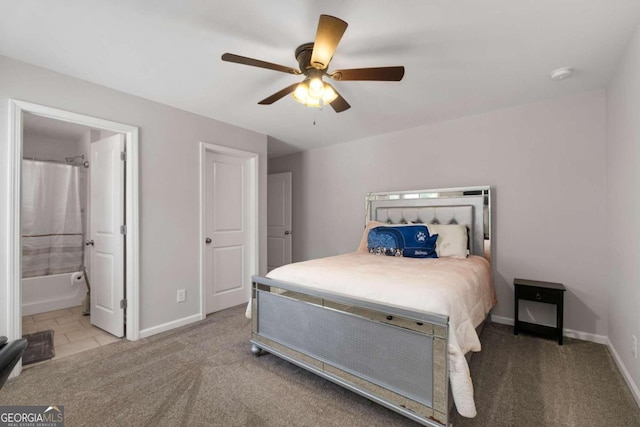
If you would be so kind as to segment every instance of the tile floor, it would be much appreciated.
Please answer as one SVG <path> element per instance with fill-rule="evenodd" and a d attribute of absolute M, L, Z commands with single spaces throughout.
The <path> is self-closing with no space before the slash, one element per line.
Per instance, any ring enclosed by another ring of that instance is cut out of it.
<path fill-rule="evenodd" d="M 118 341 L 119 339 L 92 325 L 91 326 L 90 317 L 82 314 L 83 310 L 82 306 L 26 316 L 22 318 L 23 334 L 27 334 L 50 329 L 54 330 L 54 342 L 55 356 L 52 360 L 58 359 L 87 350 L 109 344 Z M 27 365 L 26 368 L 40 364 L 39 362 L 31 365 Z"/>

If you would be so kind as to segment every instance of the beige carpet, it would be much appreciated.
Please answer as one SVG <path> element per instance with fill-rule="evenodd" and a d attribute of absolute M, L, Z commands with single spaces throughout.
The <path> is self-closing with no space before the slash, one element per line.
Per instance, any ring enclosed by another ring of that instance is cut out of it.
<path fill-rule="evenodd" d="M 483 350 L 473 355 L 470 365 L 474 386 L 478 416 L 472 420 L 457 416 L 452 420 L 455 427 L 476 426 L 616 426 L 640 426 L 640 411 L 614 360 L 606 346 L 565 337 L 563 346 L 559 346 L 556 341 L 522 334 L 514 336 L 512 327 L 488 322 L 481 335 Z"/>
<path fill-rule="evenodd" d="M 243 317 L 244 307 L 238 307 L 212 315 L 202 322 L 133 343 L 123 341 L 31 368 L 0 391 L 0 405 L 65 405 L 66 426 L 104 425 L 193 426 L 202 425 L 231 426 L 412 426 L 416 424 L 386 409 L 271 355 L 255 358 L 249 351 L 249 322 Z M 474 420 L 453 417 L 454 426 L 489 425 L 527 426 L 554 425 L 595 426 L 608 425 L 640 425 L 640 413 L 605 347 L 571 339 L 562 347 L 543 339 L 524 336 L 514 337 L 508 327 L 491 324 L 483 331 L 484 351 L 471 360 L 480 415 Z"/>

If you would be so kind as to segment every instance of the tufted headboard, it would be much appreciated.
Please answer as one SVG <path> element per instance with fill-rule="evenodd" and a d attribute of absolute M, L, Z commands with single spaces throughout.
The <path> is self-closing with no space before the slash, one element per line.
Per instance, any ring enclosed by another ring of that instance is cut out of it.
<path fill-rule="evenodd" d="M 460 224 L 466 226 L 469 234 L 469 254 L 485 256 L 490 260 L 491 218 L 490 209 L 491 203 L 489 186 L 477 187 L 410 191 L 370 193 L 366 197 L 367 221 L 373 220 L 391 224 L 417 223 L 430 224 Z"/>

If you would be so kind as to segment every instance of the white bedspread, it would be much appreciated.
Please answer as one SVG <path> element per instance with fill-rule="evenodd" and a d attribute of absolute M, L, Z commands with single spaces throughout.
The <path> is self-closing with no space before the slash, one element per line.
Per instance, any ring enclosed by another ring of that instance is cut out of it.
<path fill-rule="evenodd" d="M 450 320 L 449 337 L 450 385 L 458 413 L 466 417 L 474 417 L 476 413 L 472 384 L 467 363 L 464 354 L 469 351 L 480 351 L 481 345 L 475 329 L 485 318 L 490 309 L 497 303 L 488 260 L 474 255 L 466 259 L 451 258 L 421 259 L 372 255 L 366 252 L 355 252 L 342 255 L 291 264 L 276 269 L 270 272 L 267 277 L 308 287 L 321 289 L 348 296 L 429 312 L 448 315 Z"/>

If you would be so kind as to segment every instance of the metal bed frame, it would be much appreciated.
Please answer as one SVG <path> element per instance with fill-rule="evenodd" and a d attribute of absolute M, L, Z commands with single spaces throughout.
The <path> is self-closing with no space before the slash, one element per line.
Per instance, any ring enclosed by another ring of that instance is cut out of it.
<path fill-rule="evenodd" d="M 448 316 L 373 302 L 257 276 L 252 276 L 252 329 L 251 350 L 256 356 L 266 351 L 308 370 L 426 426 L 441 427 L 448 425 L 451 406 L 449 388 L 448 334 L 449 326 Z M 467 225 L 469 233 L 469 253 L 490 257 L 491 205 L 490 186 L 478 187 L 398 192 L 372 193 L 366 197 L 367 219 L 390 223 L 455 223 Z"/>

